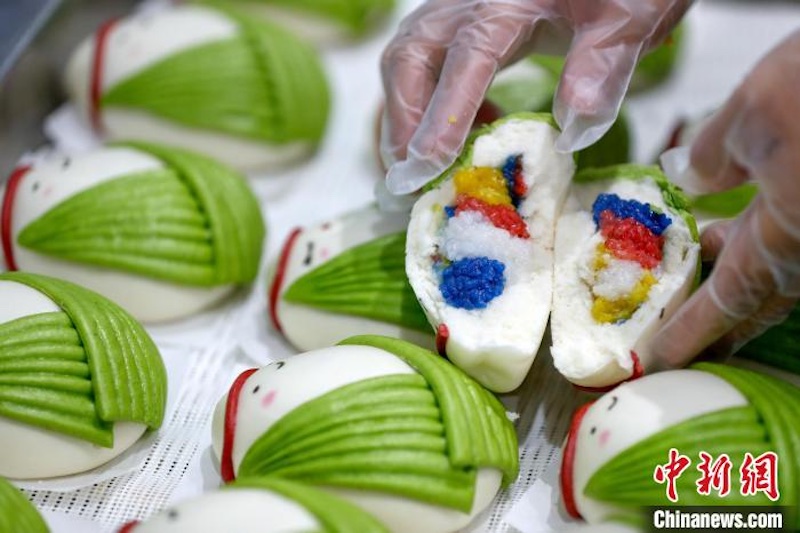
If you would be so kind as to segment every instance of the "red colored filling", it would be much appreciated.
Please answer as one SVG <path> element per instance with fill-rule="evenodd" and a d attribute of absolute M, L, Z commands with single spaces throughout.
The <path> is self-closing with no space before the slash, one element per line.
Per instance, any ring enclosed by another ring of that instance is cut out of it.
<path fill-rule="evenodd" d="M 90 107 L 89 112 L 92 125 L 96 132 L 102 132 L 101 109 L 100 101 L 102 96 L 102 87 L 107 41 L 113 27 L 117 24 L 117 20 L 113 19 L 102 24 L 96 33 L 95 40 L 95 47 L 91 73 L 90 88 Z"/>
<path fill-rule="evenodd" d="M 269 305 L 268 309 L 270 318 L 273 325 L 277 331 L 283 332 L 277 313 L 277 307 L 290 255 L 297 238 L 303 230 L 300 228 L 295 228 L 290 234 L 284 244 L 277 266 L 275 275 L 269 290 Z"/>
<path fill-rule="evenodd" d="M 259 369 L 247 369 L 239 375 L 233 383 L 229 392 L 226 404 L 224 426 L 223 447 L 220 462 L 221 478 L 227 483 L 232 482 L 235 478 L 232 456 L 237 417 L 238 407 L 241 391 L 247 379 Z"/>
<path fill-rule="evenodd" d="M 13 252 L 12 224 L 13 205 L 17 190 L 23 178 L 30 170 L 31 166 L 22 166 L 15 168 L 9 177 L 7 182 L 0 213 L 0 239 L 5 260 L 6 265 L 9 271 L 18 271 Z"/>
<path fill-rule="evenodd" d="M 643 268 L 652 269 L 658 266 L 662 259 L 662 250 L 665 237 L 656 235 L 645 226 L 633 218 L 617 219 L 610 210 L 605 210 L 600 215 L 600 229 L 605 241 L 606 248 L 618 259 L 634 261 L 638 262 Z"/>
<path fill-rule="evenodd" d="M 440 324 L 437 329 L 435 342 L 437 351 L 441 356 L 446 357 L 446 347 L 449 337 L 449 329 L 446 324 Z"/>
<path fill-rule="evenodd" d="M 569 515 L 577 519 L 582 518 L 578 509 L 575 497 L 574 476 L 574 465 L 578 433 L 583 418 L 588 410 L 594 402 L 594 400 L 580 407 L 573 416 L 568 434 L 566 443 L 564 448 L 560 473 L 560 481 L 562 492 L 562 498 L 564 502 L 566 510 Z"/>
<path fill-rule="evenodd" d="M 480 213 L 488 219 L 494 226 L 507 231 L 513 236 L 525 239 L 531 238 L 527 226 L 523 219 L 512 206 L 499 204 L 489 204 L 479 199 L 469 196 L 460 195 L 457 200 L 456 213 L 464 211 L 475 211 Z"/>

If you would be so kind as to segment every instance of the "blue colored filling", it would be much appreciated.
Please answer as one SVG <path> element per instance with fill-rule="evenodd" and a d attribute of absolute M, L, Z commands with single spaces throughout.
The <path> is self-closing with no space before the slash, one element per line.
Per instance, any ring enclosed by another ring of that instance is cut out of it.
<path fill-rule="evenodd" d="M 444 210 L 445 213 L 448 218 L 452 218 L 455 214 L 456 209 L 455 206 L 446 206 L 445 205 Z"/>
<path fill-rule="evenodd" d="M 453 262 L 442 271 L 442 278 L 440 289 L 446 303 L 450 306 L 469 310 L 485 308 L 495 298 L 503 292 L 505 281 L 504 274 L 505 266 L 502 262 L 484 257 L 472 257 L 458 260 Z"/>
<path fill-rule="evenodd" d="M 506 160 L 502 169 L 502 173 L 505 180 L 507 189 L 512 200 L 513 207 L 518 207 L 521 200 L 520 196 L 515 194 L 515 179 L 518 169 L 521 164 L 522 155 L 510 155 Z"/>
<path fill-rule="evenodd" d="M 615 194 L 601 193 L 596 199 L 593 205 L 593 220 L 599 229 L 600 215 L 604 210 L 610 210 L 618 219 L 633 218 L 645 226 L 656 235 L 659 236 L 671 225 L 672 221 L 666 214 L 653 211 L 650 205 L 632 199 L 624 200 Z"/>

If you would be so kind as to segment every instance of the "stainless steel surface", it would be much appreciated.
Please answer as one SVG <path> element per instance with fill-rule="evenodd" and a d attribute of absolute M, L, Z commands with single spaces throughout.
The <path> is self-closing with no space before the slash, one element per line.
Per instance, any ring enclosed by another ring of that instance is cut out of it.
<path fill-rule="evenodd" d="M 0 182 L 4 180 L 22 153 L 45 143 L 42 125 L 44 118 L 64 100 L 60 81 L 62 70 L 73 48 L 105 20 L 122 15 L 130 11 L 136 0 L 0 0 Z"/>

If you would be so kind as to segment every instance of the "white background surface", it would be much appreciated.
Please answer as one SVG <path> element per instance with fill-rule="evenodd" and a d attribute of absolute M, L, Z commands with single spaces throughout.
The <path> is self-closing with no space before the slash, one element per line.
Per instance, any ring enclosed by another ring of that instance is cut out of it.
<path fill-rule="evenodd" d="M 240 370 L 253 364 L 251 357 L 262 363 L 294 353 L 269 327 L 265 309 L 266 275 L 250 292 L 209 313 L 186 322 L 150 329 L 160 346 L 165 348 L 170 373 L 171 409 L 147 465 L 117 481 L 63 494 L 39 491 L 33 499 L 42 509 L 54 533 L 84 533 L 111 531 L 129 518 L 146 516 L 167 503 L 196 495 L 217 485 L 219 480 L 209 455 L 210 434 L 208 429 L 210 409 Z M 383 31 L 356 45 L 324 50 L 323 54 L 332 87 L 334 106 L 325 142 L 312 160 L 281 173 L 252 176 L 253 186 L 264 207 L 269 229 L 269 243 L 264 268 L 272 261 L 291 228 L 327 219 L 371 201 L 374 184 L 380 177 L 373 150 L 374 113 L 382 95 L 377 62 L 394 23 L 420 1 L 402 0 L 396 17 Z M 682 116 L 698 116 L 718 106 L 762 55 L 800 25 L 800 6 L 790 2 L 700 2 L 689 12 L 684 53 L 675 75 L 663 86 L 630 99 L 628 105 L 635 142 L 635 160 L 649 162 L 655 159 L 673 124 Z M 496 510 L 501 517 L 556 457 L 555 453 L 574 399 L 573 390 L 557 382 L 549 388 L 533 386 L 516 400 L 529 438 L 524 442 L 530 457 L 517 485 Z M 544 496 L 550 492 L 540 485 L 514 510 L 515 522 L 527 533 L 552 530 L 552 503 Z M 481 530 L 507 531 L 509 527 L 496 518 Z M 544 362 L 537 362 L 534 371 L 551 372 Z M 160 466 L 164 461 L 172 462 L 168 470 Z"/>

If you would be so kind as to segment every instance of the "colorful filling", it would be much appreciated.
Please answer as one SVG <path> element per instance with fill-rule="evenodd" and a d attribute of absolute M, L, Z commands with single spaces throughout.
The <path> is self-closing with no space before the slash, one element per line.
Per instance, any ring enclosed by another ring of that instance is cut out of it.
<path fill-rule="evenodd" d="M 485 308 L 492 300 L 503 292 L 505 280 L 504 275 L 505 265 L 499 261 L 484 257 L 469 257 L 452 262 L 442 272 L 442 278 L 440 289 L 447 304 L 454 307 L 470 310 Z"/>
<path fill-rule="evenodd" d="M 441 207 L 446 215 L 445 224 L 451 219 L 460 215 L 473 213 L 481 215 L 476 220 L 478 225 L 489 225 L 502 230 L 512 239 L 531 239 L 526 222 L 516 210 L 528 190 L 522 174 L 522 155 L 510 155 L 500 169 L 485 166 L 464 168 L 456 171 L 453 177 L 456 199 L 455 204 Z M 440 280 L 440 290 L 447 304 L 453 307 L 471 310 L 485 308 L 495 298 L 503 293 L 506 281 L 507 265 L 502 261 L 485 256 L 445 257 L 439 253 L 432 257 L 433 267 Z M 496 246 L 496 242 L 487 242 L 486 249 Z"/>
<path fill-rule="evenodd" d="M 620 323 L 630 318 L 648 298 L 651 287 L 657 283 L 657 277 L 654 272 L 660 265 L 663 257 L 664 231 L 673 223 L 669 217 L 652 206 L 632 199 L 622 199 L 617 194 L 599 194 L 593 205 L 593 219 L 604 241 L 596 250 L 592 267 L 594 274 L 592 316 L 599 323 Z"/>

